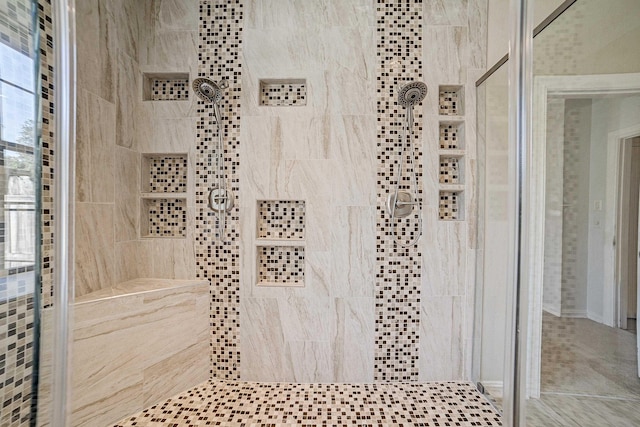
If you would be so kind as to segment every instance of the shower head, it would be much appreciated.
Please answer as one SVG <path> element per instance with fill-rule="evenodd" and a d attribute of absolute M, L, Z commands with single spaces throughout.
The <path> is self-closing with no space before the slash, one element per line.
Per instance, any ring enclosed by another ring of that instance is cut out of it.
<path fill-rule="evenodd" d="M 421 82 L 410 82 L 400 88 L 398 95 L 398 104 L 405 107 L 410 107 L 415 105 L 423 100 L 427 93 L 427 87 L 425 83 Z"/>
<path fill-rule="evenodd" d="M 209 79 L 205 78 L 198 78 L 193 81 L 192 87 L 198 97 L 202 100 L 206 102 L 217 104 L 222 98 L 222 90 L 228 86 L 224 80 L 219 83 L 219 84 Z"/>

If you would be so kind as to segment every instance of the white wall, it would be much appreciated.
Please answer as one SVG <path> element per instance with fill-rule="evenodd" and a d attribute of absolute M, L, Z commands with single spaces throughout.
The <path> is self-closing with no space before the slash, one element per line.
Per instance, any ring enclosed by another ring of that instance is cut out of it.
<path fill-rule="evenodd" d="M 605 248 L 613 242 L 613 236 L 605 236 L 604 229 L 604 212 L 614 207 L 605 206 L 607 198 L 605 187 L 607 171 L 606 166 L 606 144 L 608 133 L 640 123 L 640 95 L 618 98 L 606 98 L 595 100 L 592 105 L 591 136 L 591 157 L 590 192 L 588 264 L 588 299 L 587 304 L 588 316 L 594 320 L 603 319 L 604 280 L 603 260 L 605 255 Z M 603 200 L 603 211 L 594 211 L 594 204 L 596 200 Z M 611 200 L 617 200 L 614 196 Z"/>

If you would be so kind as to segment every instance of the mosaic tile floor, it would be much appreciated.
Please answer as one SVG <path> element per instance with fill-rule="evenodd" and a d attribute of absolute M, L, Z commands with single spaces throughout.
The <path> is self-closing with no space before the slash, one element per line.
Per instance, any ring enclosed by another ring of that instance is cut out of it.
<path fill-rule="evenodd" d="M 296 426 L 413 426 L 502 426 L 500 417 L 487 400 L 477 392 L 473 384 L 460 382 L 416 383 L 409 384 L 391 383 L 365 384 L 296 384 L 211 381 L 145 410 L 118 423 L 113 427 L 145 426 L 149 427 L 166 426 L 178 427 L 189 426 L 266 426 L 273 427 Z"/>

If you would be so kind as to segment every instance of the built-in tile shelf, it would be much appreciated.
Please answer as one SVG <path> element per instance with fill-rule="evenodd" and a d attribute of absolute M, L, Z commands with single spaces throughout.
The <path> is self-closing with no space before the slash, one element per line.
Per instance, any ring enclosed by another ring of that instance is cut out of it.
<path fill-rule="evenodd" d="M 463 87 L 458 85 L 447 85 L 445 86 L 439 86 L 439 115 L 448 116 L 464 116 Z"/>
<path fill-rule="evenodd" d="M 187 219 L 185 198 L 141 198 L 141 217 L 140 232 L 142 238 L 186 238 L 186 225 Z"/>
<path fill-rule="evenodd" d="M 294 106 L 305 106 L 307 103 L 307 88 L 305 79 L 262 79 L 259 83 L 259 101 L 261 106 L 275 106 L 279 107 Z"/>
<path fill-rule="evenodd" d="M 439 148 L 442 150 L 464 150 L 465 145 L 464 142 L 464 120 L 451 120 L 447 117 L 441 116 L 441 119 L 439 123 Z"/>
<path fill-rule="evenodd" d="M 305 201 L 299 200 L 259 200 L 257 203 L 257 238 L 262 239 L 296 241 L 295 240 L 304 240 L 305 230 Z"/>
<path fill-rule="evenodd" d="M 464 220 L 464 213 L 462 209 L 464 205 L 464 199 L 462 190 L 447 189 L 445 190 L 441 190 L 439 193 L 439 220 L 457 221 Z"/>
<path fill-rule="evenodd" d="M 142 153 L 141 159 L 140 218 L 140 238 L 186 238 L 187 208 L 187 194 L 188 158 L 186 153 Z"/>
<path fill-rule="evenodd" d="M 171 193 L 184 193 L 187 189 L 187 177 L 188 159 L 187 154 L 181 153 L 142 153 L 141 178 L 141 192 L 146 193 L 162 194 Z"/>
<path fill-rule="evenodd" d="M 304 286 L 305 254 L 305 238 L 306 204 L 304 200 L 256 200 L 256 268 L 257 286 L 287 286 L 300 287 Z"/>
<path fill-rule="evenodd" d="M 257 245 L 257 286 L 304 287 L 305 265 L 305 248 L 301 245 Z"/>
<path fill-rule="evenodd" d="M 464 193 L 465 173 L 464 108 L 464 93 L 463 86 L 457 85 L 441 85 L 439 89 L 438 105 L 439 121 L 439 137 L 438 141 L 439 163 L 439 194 L 439 219 L 443 221 L 458 221 L 464 219 Z"/>
<path fill-rule="evenodd" d="M 143 101 L 188 101 L 190 89 L 189 80 L 189 73 L 179 72 L 174 73 L 143 73 Z"/>

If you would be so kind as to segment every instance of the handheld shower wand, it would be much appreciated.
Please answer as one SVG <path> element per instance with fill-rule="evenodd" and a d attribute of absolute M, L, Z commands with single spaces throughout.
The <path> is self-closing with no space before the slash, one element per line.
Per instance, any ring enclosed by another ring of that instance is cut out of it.
<path fill-rule="evenodd" d="M 414 122 L 413 107 L 424 99 L 427 93 L 427 86 L 422 82 L 411 82 L 401 87 L 398 96 L 398 104 L 405 107 L 406 117 L 405 123 L 403 129 L 403 139 L 405 140 L 400 153 L 400 162 L 398 166 L 397 178 L 395 190 L 389 193 L 387 200 L 387 211 L 391 216 L 391 224 L 395 241 L 399 246 L 404 247 L 414 246 L 419 240 L 422 234 L 422 209 L 421 202 L 418 197 L 419 190 L 417 179 L 417 168 L 413 143 L 413 128 Z M 396 218 L 404 218 L 410 215 L 413 210 L 414 206 L 418 206 L 418 226 L 417 235 L 408 243 L 401 242 L 398 237 L 397 228 L 397 224 L 394 224 Z M 414 188 L 416 195 L 415 200 L 410 191 L 400 191 L 400 185 L 404 163 L 405 153 L 408 147 L 410 152 L 411 182 Z"/>
<path fill-rule="evenodd" d="M 230 190 L 226 190 L 225 176 L 223 134 L 222 118 L 220 110 L 220 104 L 223 94 L 222 90 L 228 87 L 226 80 L 222 80 L 218 83 L 205 78 L 198 78 L 193 81 L 193 87 L 194 91 L 199 98 L 204 101 L 213 104 L 213 114 L 215 119 L 218 132 L 218 139 L 216 161 L 216 175 L 217 185 L 210 190 L 209 197 L 209 207 L 218 214 L 218 235 L 223 242 L 226 224 L 226 213 L 230 212 L 234 205 L 233 195 Z"/>

